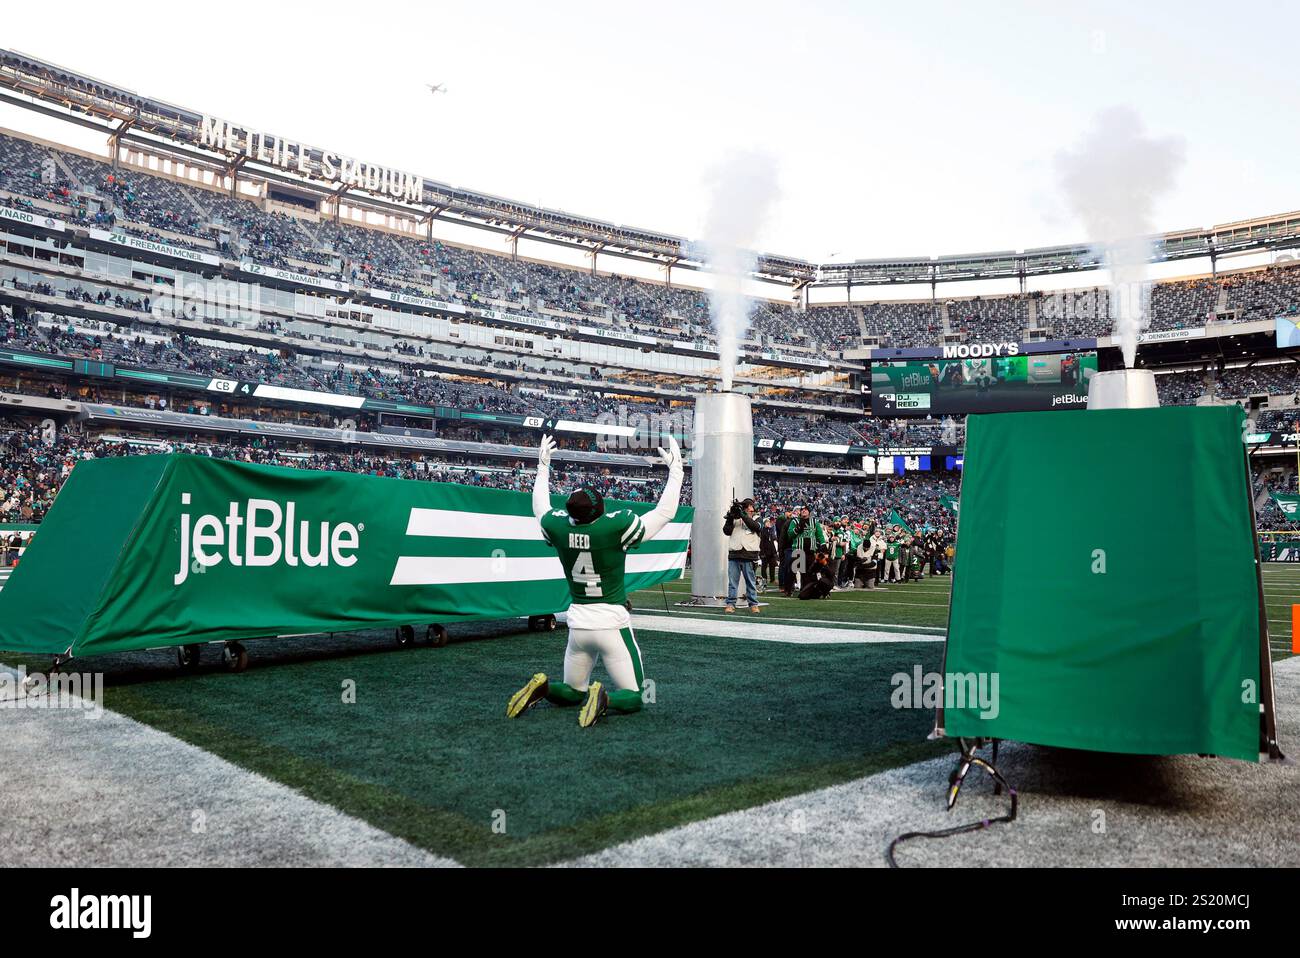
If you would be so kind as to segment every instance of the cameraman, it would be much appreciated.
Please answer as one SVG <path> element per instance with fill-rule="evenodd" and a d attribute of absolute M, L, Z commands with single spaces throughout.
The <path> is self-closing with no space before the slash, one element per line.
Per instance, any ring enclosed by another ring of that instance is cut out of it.
<path fill-rule="evenodd" d="M 751 613 L 759 614 L 759 608 L 755 577 L 755 562 L 759 559 L 761 527 L 754 515 L 754 500 L 748 497 L 743 502 L 733 501 L 723 526 L 723 534 L 728 537 L 728 590 L 725 613 L 734 613 L 739 581 L 743 575 L 746 588 L 746 596 Z"/>

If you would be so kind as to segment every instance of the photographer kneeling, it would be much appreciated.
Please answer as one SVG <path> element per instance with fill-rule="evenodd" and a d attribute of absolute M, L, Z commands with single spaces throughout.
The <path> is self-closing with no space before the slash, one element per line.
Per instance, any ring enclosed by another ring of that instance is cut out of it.
<path fill-rule="evenodd" d="M 823 545 L 818 547 L 813 556 L 812 562 L 803 579 L 804 583 L 798 596 L 800 600 L 823 599 L 829 597 L 834 587 L 834 578 L 830 558 L 831 546 Z"/>
<path fill-rule="evenodd" d="M 759 614 L 759 607 L 755 576 L 755 562 L 759 559 L 761 526 L 754 516 L 754 499 L 746 499 L 742 502 L 733 501 L 723 527 L 723 534 L 728 537 L 728 590 L 725 612 L 734 613 L 739 581 L 743 575 L 746 588 L 746 596 L 751 613 Z"/>

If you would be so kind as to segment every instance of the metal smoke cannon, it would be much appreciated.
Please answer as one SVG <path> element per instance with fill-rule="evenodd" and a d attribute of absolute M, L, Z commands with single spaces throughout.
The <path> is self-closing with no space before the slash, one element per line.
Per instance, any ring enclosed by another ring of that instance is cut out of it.
<path fill-rule="evenodd" d="M 1095 373 L 1089 381 L 1088 410 L 1152 408 L 1160 406 L 1152 370 L 1127 368 Z"/>
<path fill-rule="evenodd" d="M 696 400 L 692 454 L 692 477 L 694 516 L 691 536 L 692 554 L 692 605 L 722 605 L 727 589 L 727 542 L 721 531 L 732 499 L 743 499 L 753 495 L 753 435 L 751 403 L 749 397 L 733 392 L 707 394 Z"/>

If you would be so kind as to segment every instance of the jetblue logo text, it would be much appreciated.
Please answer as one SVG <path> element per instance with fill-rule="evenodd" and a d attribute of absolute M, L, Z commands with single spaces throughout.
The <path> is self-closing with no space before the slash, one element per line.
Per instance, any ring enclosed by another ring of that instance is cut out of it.
<path fill-rule="evenodd" d="M 250 498 L 245 503 L 231 502 L 224 518 L 209 513 L 193 520 L 189 512 L 182 512 L 180 518 L 180 547 L 178 569 L 173 578 L 175 586 L 184 583 L 192 571 L 201 572 L 226 560 L 231 566 L 268 567 L 282 563 L 288 566 L 324 567 L 331 564 L 350 568 L 357 560 L 356 552 L 364 524 L 320 522 L 296 519 L 296 502 L 290 501 L 283 506 L 273 500 Z M 181 499 L 182 506 L 190 505 L 191 495 L 183 492 Z"/>

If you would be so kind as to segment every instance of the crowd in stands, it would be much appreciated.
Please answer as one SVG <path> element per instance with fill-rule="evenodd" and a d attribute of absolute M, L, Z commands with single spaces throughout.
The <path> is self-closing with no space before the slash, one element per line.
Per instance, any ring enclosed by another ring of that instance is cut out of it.
<path fill-rule="evenodd" d="M 1156 375 L 1157 391 L 1162 405 L 1190 405 L 1205 397 L 1215 401 L 1239 401 L 1257 395 L 1293 397 L 1300 393 L 1300 365 L 1290 361 L 1265 365 L 1255 365 L 1221 370 L 1209 369 Z"/>
<path fill-rule="evenodd" d="M 82 457 L 80 445 L 68 439 L 61 438 L 52 445 L 47 445 L 38 427 L 21 428 L 0 418 L 0 523 L 35 523 L 44 518 L 61 486 L 77 460 Z"/>
<path fill-rule="evenodd" d="M 0 416 L 0 522 L 40 522 L 59 488 L 78 460 L 167 451 L 180 451 L 245 462 L 358 473 L 417 480 L 445 481 L 480 487 L 530 491 L 535 468 L 532 459 L 499 466 L 458 454 L 439 454 L 436 458 L 381 454 L 368 450 L 310 449 L 259 436 L 247 442 L 221 442 L 199 438 L 131 441 L 119 435 L 63 428 L 49 443 L 39 427 Z M 875 483 L 836 483 L 756 475 L 754 492 L 767 511 L 808 506 L 816 515 L 827 518 L 853 515 L 856 522 L 871 519 L 883 522 L 893 509 L 916 527 L 950 528 L 953 516 L 938 500 L 941 495 L 957 496 L 957 479 L 955 473 L 911 473 Z M 587 485 L 599 488 L 604 496 L 631 501 L 655 501 L 663 478 L 652 469 L 584 469 L 557 461 L 551 478 L 556 489 Z M 689 475 L 682 495 L 690 501 Z"/>
<path fill-rule="evenodd" d="M 542 390 L 510 385 L 486 376 L 482 381 L 418 373 L 408 367 L 361 366 L 340 357 L 331 363 L 319 357 L 199 340 L 182 334 L 165 335 L 144 326 L 134 329 L 0 307 L 0 343 L 71 357 L 94 359 L 164 371 L 199 373 L 216 377 L 311 390 L 486 412 L 595 421 L 619 413 L 663 417 L 680 416 L 682 411 L 662 404 L 601 395 L 594 391 Z M 861 442 L 852 426 L 826 418 L 772 417 L 794 430 L 786 438 L 831 442 Z M 128 308 L 148 311 L 149 299 L 131 300 L 119 296 L 107 301 Z M 69 298 L 107 298 L 102 291 L 93 296 L 78 287 L 64 293 Z M 25 288 L 51 295 L 56 291 L 40 282 Z M 450 358 L 429 351 L 431 357 Z"/>
<path fill-rule="evenodd" d="M 811 513 L 825 521 L 847 517 L 854 522 L 872 521 L 883 527 L 894 510 L 913 529 L 937 529 L 955 535 L 956 516 L 939 500 L 941 496 L 958 497 L 959 473 L 930 471 L 905 474 L 877 482 L 841 483 L 817 483 L 760 475 L 754 477 L 754 497 L 762 512 L 778 512 L 788 508 L 808 507 Z"/>
<path fill-rule="evenodd" d="M 1268 320 L 1280 315 L 1295 315 L 1300 312 L 1300 270 L 1276 266 L 1260 271 L 1233 275 L 1224 279 L 1223 284 L 1226 290 L 1227 308 L 1240 311 L 1240 321 Z"/>
<path fill-rule="evenodd" d="M 15 137 L 0 136 L 0 188 L 22 198 L 52 204 L 75 222 L 111 226 L 141 235 L 281 267 L 299 269 L 348 282 L 419 295 L 450 295 L 476 305 L 496 305 L 535 316 L 580 318 L 632 332 L 675 338 L 712 337 L 707 296 L 701 292 L 646 281 L 519 260 L 350 223 L 301 218 L 246 197 L 234 197 L 131 168 L 124 170 L 70 151 L 50 149 Z M 814 305 L 807 309 L 764 300 L 754 305 L 750 337 L 763 344 L 801 346 L 821 352 L 860 347 L 865 335 L 881 345 L 938 344 L 944 333 L 982 341 L 1023 341 L 1029 329 L 1039 329 L 1050 338 L 1108 335 L 1113 327 L 1106 288 L 947 300 Z M 1275 268 L 1264 271 L 1154 284 L 1149 293 L 1150 328 L 1157 330 L 1196 327 L 1215 320 L 1251 320 L 1300 311 L 1300 270 Z"/>
<path fill-rule="evenodd" d="M 482 412 L 596 421 L 620 414 L 667 418 L 682 415 L 684 409 L 576 390 L 567 393 L 511 386 L 503 382 L 418 374 L 408 368 L 381 368 L 250 347 L 238 348 L 176 334 L 170 336 L 142 327 L 134 332 L 110 325 L 35 314 L 28 316 L 0 307 L 0 343 L 69 356 L 111 361 L 120 365 L 208 375 L 230 379 Z M 766 413 L 758 410 L 754 418 L 755 437 L 838 444 L 879 446 L 958 445 L 961 437 L 961 419 L 906 418 L 894 420 Z M 1212 369 L 1159 375 L 1157 384 L 1162 404 L 1192 404 L 1207 394 L 1217 401 L 1238 401 L 1255 394 L 1289 397 L 1300 393 L 1300 367 L 1288 362 L 1216 371 Z M 93 301 L 109 299 L 103 290 L 94 296 L 78 287 L 67 290 L 65 296 Z M 147 311 L 148 297 L 135 301 L 116 296 L 111 301 Z"/>

